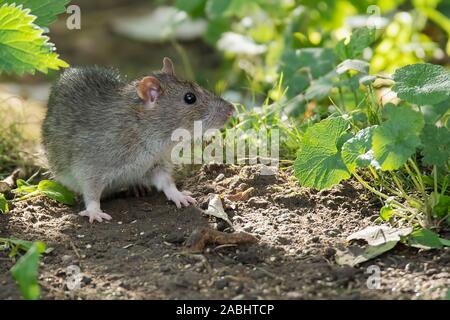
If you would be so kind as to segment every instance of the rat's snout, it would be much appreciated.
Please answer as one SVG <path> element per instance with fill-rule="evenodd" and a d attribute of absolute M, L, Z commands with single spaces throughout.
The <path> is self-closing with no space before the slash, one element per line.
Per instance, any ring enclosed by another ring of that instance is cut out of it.
<path fill-rule="evenodd" d="M 228 102 L 226 102 L 225 111 L 228 118 L 230 118 L 233 114 L 235 109 L 233 104 Z"/>

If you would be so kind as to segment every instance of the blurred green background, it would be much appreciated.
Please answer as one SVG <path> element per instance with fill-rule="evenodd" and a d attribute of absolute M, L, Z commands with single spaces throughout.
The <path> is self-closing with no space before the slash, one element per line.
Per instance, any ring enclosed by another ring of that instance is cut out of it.
<path fill-rule="evenodd" d="M 363 57 L 371 62 L 371 73 L 390 73 L 397 68 L 412 63 L 426 61 L 447 66 L 449 62 L 450 0 L 380 0 L 376 1 L 362 0 L 337 1 L 297 0 L 178 0 L 174 1 L 148 0 L 101 0 L 97 1 L 79 0 L 70 2 L 81 7 L 81 30 L 68 30 L 66 26 L 66 15 L 61 15 L 58 22 L 50 27 L 51 41 L 55 43 L 62 59 L 73 65 L 98 64 L 115 66 L 132 79 L 160 67 L 163 56 L 171 56 L 175 62 L 180 75 L 194 80 L 220 93 L 227 91 L 237 101 L 244 102 L 250 98 L 263 99 L 277 81 L 287 65 L 284 59 L 288 50 L 311 47 L 335 48 L 339 40 L 345 39 L 354 29 L 364 26 L 375 26 L 377 30 L 377 39 L 373 49 L 365 51 Z M 2 79 L 29 83 L 48 81 L 46 75 L 28 76 L 24 79 L 7 77 Z M 297 84 L 297 89 L 292 92 L 292 96 L 301 91 L 307 85 Z M 50 79 L 56 76 L 57 72 L 51 72 Z"/>

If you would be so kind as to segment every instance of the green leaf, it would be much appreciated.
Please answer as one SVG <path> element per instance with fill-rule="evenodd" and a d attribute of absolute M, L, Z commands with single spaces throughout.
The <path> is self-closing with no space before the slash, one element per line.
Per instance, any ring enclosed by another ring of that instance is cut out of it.
<path fill-rule="evenodd" d="M 373 133 L 377 126 L 372 126 L 359 131 L 354 137 L 350 139 L 343 145 L 342 152 L 342 158 L 348 169 L 352 172 L 356 170 L 356 168 L 363 168 L 371 165 L 377 169 L 380 165 L 375 161 L 374 156 L 373 150 L 371 149 L 372 143 L 372 139 Z"/>
<path fill-rule="evenodd" d="M 335 66 L 336 57 L 332 49 L 324 48 L 303 48 L 305 49 L 293 50 L 286 50 L 283 54 L 281 61 L 282 69 L 280 70 L 283 74 L 284 78 L 284 85 L 288 87 L 287 95 L 290 99 L 305 90 L 310 85 L 310 79 L 317 79 L 328 74 L 329 73 L 334 70 Z"/>
<path fill-rule="evenodd" d="M 356 71 L 360 73 L 367 74 L 369 73 L 369 69 L 370 65 L 368 62 L 362 60 L 354 59 L 347 59 L 341 63 L 336 67 L 336 71 L 338 74 L 342 74 L 349 71 Z"/>
<path fill-rule="evenodd" d="M 8 243 L 8 245 L 12 245 L 19 247 L 17 248 L 26 252 L 27 251 L 32 247 L 33 243 L 34 242 L 19 239 L 11 238 L 0 238 L 0 242 Z"/>
<path fill-rule="evenodd" d="M 16 183 L 17 184 L 17 188 L 13 190 L 14 193 L 19 194 L 28 194 L 33 192 L 37 190 L 37 186 L 36 185 L 32 185 L 22 179 L 18 179 Z"/>
<path fill-rule="evenodd" d="M 65 7 L 71 0 L 12 0 L 0 0 L 0 7 L 4 4 L 11 3 L 15 3 L 16 6 L 23 5 L 23 8 L 29 9 L 31 10 L 31 14 L 37 17 L 34 23 L 41 27 L 48 27 L 52 23 L 56 21 L 58 15 L 67 11 Z"/>
<path fill-rule="evenodd" d="M 384 122 L 374 130 L 372 140 L 372 147 L 375 158 L 380 165 L 382 170 L 395 170 L 401 167 L 416 150 L 420 143 L 419 135 L 424 125 L 423 115 L 406 106 L 396 106 L 389 104 L 384 107 L 384 113 L 388 120 Z"/>
<path fill-rule="evenodd" d="M 437 127 L 434 125 L 427 124 L 424 128 L 421 135 L 422 146 L 423 162 L 429 165 L 434 165 L 445 168 L 445 167 L 449 160 L 450 156 L 450 132 L 448 128 L 444 127 Z"/>
<path fill-rule="evenodd" d="M 342 180 L 350 178 L 350 174 L 342 160 L 340 146 L 342 142 L 341 138 L 347 134 L 348 125 L 348 121 L 340 117 L 338 118 L 330 118 L 322 121 L 307 129 L 300 143 L 300 145 L 294 165 L 295 176 L 299 179 L 301 185 L 318 189 L 323 189 L 328 188 L 338 183 Z"/>
<path fill-rule="evenodd" d="M 429 105 L 421 106 L 420 111 L 424 114 L 425 122 L 433 125 L 447 113 L 449 112 L 450 108 L 450 102 L 448 101 L 443 101 L 443 102 L 433 105 Z"/>
<path fill-rule="evenodd" d="M 207 13 L 208 18 L 213 20 L 224 16 L 231 2 L 230 0 L 208 0 L 205 7 L 206 15 Z"/>
<path fill-rule="evenodd" d="M 382 207 L 380 211 L 380 218 L 384 221 L 389 221 L 391 217 L 392 217 L 394 212 L 392 207 L 390 205 L 386 205 Z"/>
<path fill-rule="evenodd" d="M 38 186 L 38 190 L 48 197 L 61 203 L 69 205 L 73 205 L 75 202 L 74 194 L 65 187 L 61 185 L 56 182 L 47 180 L 42 180 Z"/>
<path fill-rule="evenodd" d="M 181 10 L 186 12 L 191 16 L 195 18 L 201 16 L 204 11 L 206 0 L 176 0 L 175 3 L 175 7 Z"/>
<path fill-rule="evenodd" d="M 35 16 L 29 14 L 29 10 L 19 8 L 13 4 L 9 6 L 5 4 L 0 9 L 0 72 L 10 73 L 15 72 L 21 76 L 26 72 L 34 74 L 35 70 L 47 73 L 49 68 L 57 70 L 61 67 L 68 67 L 67 63 L 59 59 L 57 54 L 53 52 L 53 47 L 48 41 L 48 37 L 43 35 L 43 30 L 34 25 Z"/>
<path fill-rule="evenodd" d="M 0 213 L 8 213 L 9 211 L 8 201 L 6 199 L 4 195 L 5 194 L 0 193 Z"/>
<path fill-rule="evenodd" d="M 310 100 L 315 99 L 320 100 L 328 96 L 330 92 L 333 88 L 337 82 L 336 72 L 332 71 L 326 75 L 317 79 L 312 81 L 310 86 L 308 88 L 305 93 L 305 99 Z"/>
<path fill-rule="evenodd" d="M 441 66 L 425 63 L 427 64 L 414 64 L 403 67 L 396 70 L 393 76 L 395 83 L 392 90 L 397 93 L 398 97 L 411 103 L 420 105 L 437 104 L 450 98 L 450 72 Z"/>
<path fill-rule="evenodd" d="M 38 241 L 33 243 L 31 247 L 24 256 L 21 257 L 11 270 L 12 275 L 19 285 L 22 295 L 25 299 L 30 300 L 37 300 L 40 296 L 40 288 L 38 282 L 38 275 L 39 259 L 41 255 L 45 250 L 45 244 Z"/>
<path fill-rule="evenodd" d="M 409 244 L 410 246 L 422 249 L 438 249 L 442 247 L 443 245 L 438 235 L 435 233 L 427 229 L 420 229 L 410 234 L 409 239 Z"/>
<path fill-rule="evenodd" d="M 370 46 L 375 40 L 375 29 L 366 27 L 364 27 L 354 31 L 351 36 L 347 44 L 346 45 L 344 40 L 338 43 L 336 50 L 342 60 L 347 59 L 352 59 L 360 57 L 362 54 L 364 49 Z"/>
<path fill-rule="evenodd" d="M 440 241 L 443 246 L 445 246 L 450 247 L 450 240 L 442 238 L 439 238 Z"/>
<path fill-rule="evenodd" d="M 431 195 L 436 200 L 435 204 L 432 209 L 433 216 L 436 218 L 442 218 L 444 217 L 450 213 L 450 196 L 433 192 Z"/>

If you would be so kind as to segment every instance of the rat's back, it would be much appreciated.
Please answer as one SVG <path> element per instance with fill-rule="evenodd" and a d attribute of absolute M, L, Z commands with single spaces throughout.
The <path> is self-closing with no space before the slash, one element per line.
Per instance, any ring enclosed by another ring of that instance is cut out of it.
<path fill-rule="evenodd" d="M 94 146 L 99 140 L 98 134 L 108 132 L 108 127 L 111 123 L 110 119 L 111 109 L 117 108 L 120 98 L 119 92 L 125 84 L 117 70 L 96 66 L 67 69 L 52 87 L 49 99 L 47 112 L 42 129 L 43 142 L 51 169 L 57 176 L 72 166 L 77 161 L 77 157 L 84 157 L 90 148 Z"/>

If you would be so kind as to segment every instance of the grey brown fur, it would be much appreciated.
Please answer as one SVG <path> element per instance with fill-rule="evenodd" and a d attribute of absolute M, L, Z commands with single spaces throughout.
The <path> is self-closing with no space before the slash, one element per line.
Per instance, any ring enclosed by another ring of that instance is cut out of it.
<path fill-rule="evenodd" d="M 140 79 L 129 83 L 116 70 L 95 66 L 89 67 L 73 68 L 66 70 L 52 88 L 48 104 L 48 110 L 43 126 L 43 141 L 50 167 L 56 179 L 70 189 L 83 195 L 86 204 L 90 201 L 96 201 L 101 195 L 119 188 L 141 183 L 148 186 L 155 185 L 151 175 L 156 171 L 170 174 L 171 169 L 169 156 L 172 145 L 171 134 L 177 127 L 192 130 L 194 121 L 203 120 L 203 128 L 220 128 L 227 121 L 232 105 L 194 83 L 180 80 L 173 74 L 165 72 L 157 72 L 150 74 L 160 81 L 161 94 L 153 105 L 149 105 L 138 96 L 137 89 Z M 184 95 L 188 92 L 195 93 L 197 100 L 195 104 L 189 106 L 184 100 Z M 157 185 L 158 190 L 164 188 Z"/>

